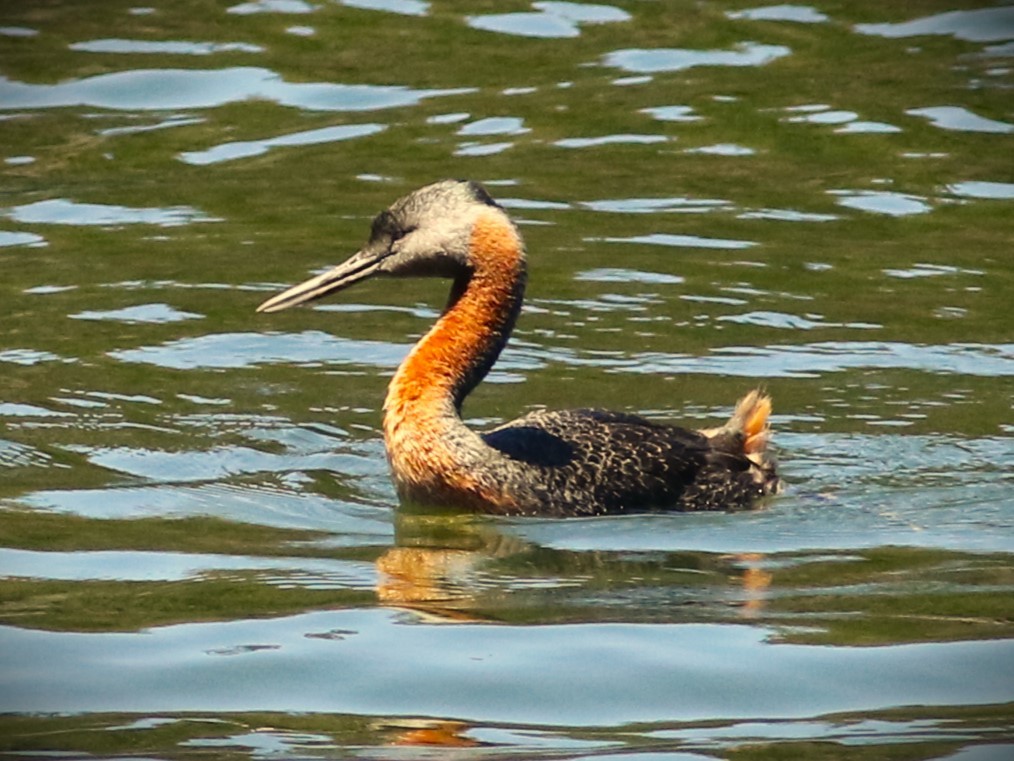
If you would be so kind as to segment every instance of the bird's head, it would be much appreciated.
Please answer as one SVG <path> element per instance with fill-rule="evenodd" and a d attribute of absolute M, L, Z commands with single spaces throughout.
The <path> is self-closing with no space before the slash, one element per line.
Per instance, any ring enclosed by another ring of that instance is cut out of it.
<path fill-rule="evenodd" d="M 275 312 L 329 295 L 373 276 L 433 276 L 455 278 L 476 269 L 474 235 L 479 222 L 495 214 L 498 223 L 513 230 L 513 226 L 504 212 L 478 182 L 445 180 L 421 188 L 398 200 L 374 218 L 369 240 L 360 250 L 340 265 L 270 298 L 258 307 L 258 312 Z"/>

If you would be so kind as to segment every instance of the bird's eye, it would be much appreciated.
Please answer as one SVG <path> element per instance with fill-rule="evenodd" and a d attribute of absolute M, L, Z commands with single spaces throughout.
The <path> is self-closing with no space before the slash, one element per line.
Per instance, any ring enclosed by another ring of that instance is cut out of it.
<path fill-rule="evenodd" d="M 392 231 L 392 244 L 406 237 L 418 228 L 414 226 L 404 228 L 399 228 Z"/>

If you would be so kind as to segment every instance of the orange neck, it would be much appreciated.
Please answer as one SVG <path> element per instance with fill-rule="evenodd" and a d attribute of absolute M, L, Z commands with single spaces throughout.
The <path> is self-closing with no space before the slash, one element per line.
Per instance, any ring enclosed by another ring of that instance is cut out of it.
<path fill-rule="evenodd" d="M 449 305 L 437 322 L 411 351 L 392 379 L 384 406 L 385 441 L 396 480 L 408 493 L 441 491 L 435 485 L 461 470 L 467 449 L 482 445 L 480 438 L 464 426 L 459 414 L 462 401 L 489 371 L 507 341 L 520 310 L 526 276 L 524 247 L 517 232 L 502 211 L 491 209 L 483 213 L 474 223 L 469 246 L 473 268 L 456 279 Z"/>

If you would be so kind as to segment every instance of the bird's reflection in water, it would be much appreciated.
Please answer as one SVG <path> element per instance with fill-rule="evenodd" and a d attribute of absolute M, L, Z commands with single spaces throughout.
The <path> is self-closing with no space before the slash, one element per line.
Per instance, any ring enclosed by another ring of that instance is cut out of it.
<path fill-rule="evenodd" d="M 764 568 L 766 557 L 763 553 L 741 553 L 733 557 L 735 562 L 742 570 L 740 581 L 743 592 L 742 606 L 739 614 L 744 618 L 757 618 L 763 613 L 768 597 L 773 577 L 772 573 Z"/>
<path fill-rule="evenodd" d="M 483 568 L 495 559 L 525 553 L 532 546 L 523 540 L 500 533 L 492 523 L 473 515 L 415 514 L 401 512 L 395 518 L 395 544 L 378 558 L 377 567 L 380 572 L 377 593 L 380 604 L 411 609 L 426 615 L 429 622 L 461 622 L 491 620 L 490 616 L 477 613 L 481 603 L 489 604 L 496 595 L 496 584 Z"/>
<path fill-rule="evenodd" d="M 383 605 L 412 611 L 418 623 L 489 623 L 505 620 L 535 624 L 577 624 L 600 621 L 679 623 L 704 620 L 755 618 L 762 616 L 773 574 L 765 568 L 767 557 L 759 552 L 727 555 L 699 552 L 570 551 L 543 547 L 509 533 L 510 526 L 482 516 L 398 512 L 395 523 L 396 544 L 378 557 L 378 601 Z M 383 723 L 389 746 L 428 748 L 472 748 L 486 744 L 469 735 L 474 726 L 453 719 L 406 719 Z M 614 617 L 603 617 L 602 600 L 614 598 Z M 588 605 L 593 596 L 598 605 Z"/>
<path fill-rule="evenodd" d="M 373 728 L 385 731 L 389 738 L 386 744 L 394 746 L 461 748 L 471 748 L 484 744 L 466 735 L 474 726 L 463 721 L 439 719 L 403 719 L 396 722 L 386 722 Z"/>
<path fill-rule="evenodd" d="M 376 560 L 379 578 L 376 594 L 381 605 L 410 610 L 429 623 L 495 622 L 505 620 L 535 624 L 559 624 L 592 622 L 679 623 L 762 617 L 774 578 L 762 553 L 718 554 L 714 553 L 604 550 L 575 551 L 545 547 L 510 533 L 510 524 L 477 515 L 415 513 L 400 511 L 395 518 L 395 544 Z"/>

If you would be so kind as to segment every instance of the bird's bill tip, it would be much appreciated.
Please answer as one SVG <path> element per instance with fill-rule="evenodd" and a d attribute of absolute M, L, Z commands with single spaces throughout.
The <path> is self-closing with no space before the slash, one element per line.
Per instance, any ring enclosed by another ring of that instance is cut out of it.
<path fill-rule="evenodd" d="M 255 309 L 259 313 L 273 313 L 311 301 L 318 299 L 347 287 L 374 274 L 379 267 L 380 259 L 376 257 L 365 257 L 361 251 L 342 264 L 287 289 L 266 300 Z"/>
<path fill-rule="evenodd" d="M 279 303 L 279 297 L 285 294 L 278 294 L 262 302 L 256 309 L 256 313 L 269 313 L 284 310 L 288 305 Z"/>
<path fill-rule="evenodd" d="M 322 276 L 317 276 L 287 289 L 266 300 L 257 307 L 256 311 L 262 313 L 270 313 L 280 311 L 319 298 L 332 290 Z"/>

